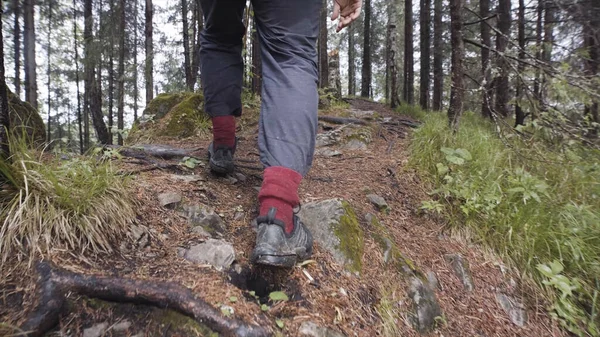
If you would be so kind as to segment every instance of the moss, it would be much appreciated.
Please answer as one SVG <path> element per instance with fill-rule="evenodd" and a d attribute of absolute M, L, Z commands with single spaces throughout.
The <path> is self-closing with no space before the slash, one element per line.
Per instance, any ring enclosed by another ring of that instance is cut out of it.
<path fill-rule="evenodd" d="M 183 138 L 190 137 L 196 134 L 197 130 L 202 129 L 208 129 L 208 116 L 200 110 L 203 100 L 203 96 L 199 94 L 192 94 L 187 97 L 169 111 L 168 118 L 163 135 L 170 137 L 179 137 Z"/>
<path fill-rule="evenodd" d="M 361 273 L 362 267 L 362 258 L 364 251 L 364 234 L 362 229 L 359 224 L 357 217 L 353 209 L 348 202 L 343 201 L 342 204 L 345 214 L 340 217 L 339 224 L 334 229 L 334 233 L 338 238 L 340 242 L 339 246 L 337 248 L 345 255 L 349 262 L 346 267 L 349 271 Z"/>
<path fill-rule="evenodd" d="M 346 141 L 351 141 L 349 140 L 355 139 L 359 140 L 364 143 L 367 144 L 371 143 L 372 139 L 372 132 L 371 128 L 367 127 L 361 127 L 346 135 Z"/>
<path fill-rule="evenodd" d="M 159 120 L 166 116 L 169 111 L 174 107 L 184 100 L 191 93 L 165 93 L 157 96 L 152 100 L 144 110 L 143 115 L 150 115 L 154 116 L 153 120 Z"/>
<path fill-rule="evenodd" d="M 383 224 L 381 224 L 377 218 L 373 216 L 370 224 L 373 231 L 372 234 L 373 239 L 378 243 L 383 252 L 389 251 L 387 263 L 390 263 L 397 270 L 403 273 L 410 274 L 414 274 L 423 279 L 424 274 L 419 270 L 414 262 L 402 254 L 392 238 L 390 234 Z"/>
<path fill-rule="evenodd" d="M 200 324 L 191 318 L 181 314 L 175 311 L 166 309 L 160 315 L 156 315 L 155 319 L 159 322 L 167 326 L 175 327 L 179 330 L 188 331 L 188 335 L 192 335 L 190 334 L 193 333 L 198 336 L 204 336 L 215 337 L 219 335 L 210 329 L 206 326 Z"/>
<path fill-rule="evenodd" d="M 10 128 L 13 135 L 19 138 L 24 137 L 29 144 L 36 145 L 40 145 L 46 141 L 46 132 L 45 125 L 42 118 L 34 107 L 27 102 L 23 102 L 20 98 L 9 91 L 7 91 L 8 96 L 9 110 Z"/>

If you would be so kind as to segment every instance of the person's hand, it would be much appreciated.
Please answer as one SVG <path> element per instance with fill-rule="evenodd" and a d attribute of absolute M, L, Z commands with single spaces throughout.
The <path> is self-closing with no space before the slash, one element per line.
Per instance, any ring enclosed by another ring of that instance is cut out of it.
<path fill-rule="evenodd" d="M 337 29 L 336 31 L 338 32 L 355 20 L 357 19 L 360 14 L 362 5 L 362 0 L 334 0 L 334 8 L 331 20 L 335 20 L 339 18 Z"/>

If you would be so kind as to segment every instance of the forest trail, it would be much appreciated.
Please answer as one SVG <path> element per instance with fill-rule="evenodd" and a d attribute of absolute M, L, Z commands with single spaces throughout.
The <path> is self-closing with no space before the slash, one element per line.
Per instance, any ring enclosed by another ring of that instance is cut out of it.
<path fill-rule="evenodd" d="M 364 251 L 360 275 L 347 271 L 317 241 L 312 261 L 288 271 L 252 267 L 248 261 L 255 235 L 250 223 L 257 214 L 256 187 L 261 185 L 260 168 L 256 146 L 257 124 L 249 113 L 240 129 L 240 142 L 236 153 L 237 173 L 231 177 L 217 177 L 210 174 L 204 160 L 209 137 L 182 140 L 168 145 L 193 150 L 202 163 L 191 163 L 194 169 L 175 172 L 169 169 L 150 170 L 132 175 L 132 191 L 140 201 L 138 225 L 129 238 L 124 238 L 119 252 L 111 255 L 78 257 L 63 251 L 50 258 L 57 264 L 72 271 L 139 279 L 174 282 L 187 287 L 223 313 L 266 328 L 275 335 L 298 336 L 309 330 L 311 322 L 322 328 L 311 336 L 418 336 L 415 320 L 428 336 L 560 336 L 564 335 L 545 312 L 543 304 L 528 296 L 517 276 L 498 259 L 466 239 L 447 235 L 442 220 L 419 212 L 422 200 L 428 200 L 425 188 L 414 173 L 406 167 L 410 129 L 402 125 L 410 118 L 400 116 L 384 105 L 359 99 L 348 99 L 351 108 L 330 110 L 337 116 L 363 119 L 372 122 L 368 133 L 366 126 L 334 125 L 320 122 L 320 137 L 328 146 L 318 148 L 313 167 L 301 186 L 300 194 L 303 204 L 335 198 L 342 198 L 353 208 L 364 237 Z M 72 295 L 52 336 L 210 336 L 214 335 L 191 320 L 173 312 L 142 305 L 111 303 Z M 10 275 L 0 285 L 0 321 L 17 324 L 35 300 L 28 284 L 34 284 L 34 276 Z M 220 242 L 230 242 L 235 252 L 235 264 L 220 271 L 207 264 L 188 261 L 195 248 L 208 240 L 210 235 Z M 208 217 L 209 229 L 192 229 L 190 222 L 199 221 L 202 206 L 214 210 Z M 522 327 L 516 325 L 500 303 L 503 298 L 516 305 L 508 310 L 516 321 L 526 316 Z M 371 193 L 381 197 L 388 203 L 387 209 L 377 209 L 368 198 Z M 124 158 L 119 165 L 124 170 L 139 170 L 140 166 Z M 269 300 L 269 293 L 282 291 L 289 297 L 288 301 Z M 439 317 L 426 318 L 427 311 L 436 310 L 436 300 L 442 313 Z M 171 207 L 161 207 L 158 195 L 170 192 L 172 200 L 161 200 Z M 350 129 L 346 140 L 334 138 Z M 422 302 L 415 316 L 414 301 Z"/>

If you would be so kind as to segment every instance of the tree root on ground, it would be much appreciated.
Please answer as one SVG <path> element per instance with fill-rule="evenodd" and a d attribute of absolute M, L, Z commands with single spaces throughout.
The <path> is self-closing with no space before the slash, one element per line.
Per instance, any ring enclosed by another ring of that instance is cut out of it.
<path fill-rule="evenodd" d="M 156 145 L 138 145 L 130 147 L 113 145 L 105 145 L 105 147 L 118 150 L 119 154 L 125 157 L 140 159 L 144 159 L 150 156 L 166 160 L 175 159 L 179 159 L 187 156 L 192 157 L 192 153 L 199 151 L 201 149 L 182 149 L 164 145 L 154 144 Z"/>
<path fill-rule="evenodd" d="M 145 304 L 163 308 L 170 308 L 192 318 L 220 334 L 226 336 L 254 337 L 272 335 L 262 327 L 247 324 L 240 320 L 225 318 L 215 309 L 196 295 L 189 289 L 171 282 L 162 282 L 80 274 L 57 268 L 46 262 L 39 262 L 36 267 L 38 272 L 38 304 L 29 314 L 27 319 L 21 328 L 28 337 L 35 337 L 42 336 L 51 329 L 58 324 L 60 312 L 66 301 L 66 294 L 74 293 L 92 298 L 115 302 L 127 302 L 137 304 Z"/>
<path fill-rule="evenodd" d="M 321 121 L 334 124 L 351 124 L 364 125 L 368 125 L 369 123 L 363 120 L 354 118 L 335 117 L 333 116 L 319 116 L 317 120 Z"/>

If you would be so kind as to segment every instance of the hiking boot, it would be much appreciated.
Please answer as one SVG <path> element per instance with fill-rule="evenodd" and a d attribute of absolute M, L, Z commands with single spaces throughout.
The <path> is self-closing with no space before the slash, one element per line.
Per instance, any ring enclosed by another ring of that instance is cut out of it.
<path fill-rule="evenodd" d="M 222 174 L 228 174 L 233 173 L 234 167 L 233 156 L 235 152 L 235 146 L 233 148 L 226 146 L 220 145 L 214 148 L 212 141 L 208 148 L 209 165 L 210 169 L 213 173 Z"/>
<path fill-rule="evenodd" d="M 251 258 L 252 263 L 278 267 L 291 268 L 298 262 L 305 260 L 312 254 L 313 238 L 310 232 L 304 225 L 296 215 L 293 216 L 294 228 L 290 234 L 285 233 L 285 225 L 282 221 L 275 218 L 277 209 L 273 207 L 269 210 L 268 215 L 256 218 L 257 226 L 257 232 L 256 245 L 253 251 Z"/>

